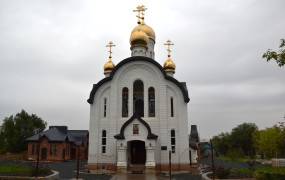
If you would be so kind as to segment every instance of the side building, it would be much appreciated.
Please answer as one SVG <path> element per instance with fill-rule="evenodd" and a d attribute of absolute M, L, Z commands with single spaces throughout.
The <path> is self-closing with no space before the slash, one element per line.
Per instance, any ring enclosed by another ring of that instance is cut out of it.
<path fill-rule="evenodd" d="M 28 143 L 28 151 L 27 155 L 29 160 L 36 160 L 39 155 L 39 160 L 44 161 L 62 161 L 76 159 L 79 150 L 79 155 L 80 159 L 87 159 L 88 155 L 88 140 L 89 134 L 88 130 L 68 130 L 68 126 L 49 126 L 49 129 L 28 138 L 26 140 Z"/>

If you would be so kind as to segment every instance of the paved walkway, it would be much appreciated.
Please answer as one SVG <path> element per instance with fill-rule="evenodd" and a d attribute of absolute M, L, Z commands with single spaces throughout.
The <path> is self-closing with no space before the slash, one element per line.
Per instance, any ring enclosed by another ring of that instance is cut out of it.
<path fill-rule="evenodd" d="M 155 176 L 157 175 L 151 174 L 117 174 L 113 176 L 111 180 L 169 180 L 169 177 Z M 173 175 L 172 180 L 201 180 L 201 176 L 199 175 L 193 175 L 186 173 L 185 174 L 181 174 Z"/>
<path fill-rule="evenodd" d="M 111 180 L 166 180 L 170 178 L 165 178 L 157 176 L 156 176 L 153 174 L 117 174 L 113 176 Z"/>

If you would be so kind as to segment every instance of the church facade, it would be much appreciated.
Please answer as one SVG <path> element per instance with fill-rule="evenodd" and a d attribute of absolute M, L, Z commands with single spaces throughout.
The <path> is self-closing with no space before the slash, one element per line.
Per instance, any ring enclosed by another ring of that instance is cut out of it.
<path fill-rule="evenodd" d="M 171 154 L 172 170 L 186 170 L 190 168 L 189 162 L 196 163 L 197 152 L 189 147 L 188 132 L 188 119 L 187 106 L 189 102 L 189 97 L 187 87 L 185 82 L 180 82 L 174 78 L 176 67 L 171 57 L 170 51 L 171 41 L 167 41 L 168 50 L 169 54 L 163 66 L 158 63 L 155 59 L 154 44 L 155 46 L 155 33 L 151 27 L 145 24 L 143 15 L 145 10 L 144 6 L 138 6 L 137 9 L 139 19 L 138 24 L 133 30 L 130 37 L 131 53 L 131 57 L 125 59 L 121 61 L 116 65 L 112 62 L 111 49 L 114 45 L 109 42 L 110 54 L 108 61 L 104 66 L 105 78 L 93 85 L 88 102 L 90 106 L 89 152 L 88 161 L 88 167 L 90 171 L 94 170 L 103 169 L 114 171 L 126 171 L 133 167 L 139 166 L 151 171 L 163 171 L 168 169 L 169 159 L 169 153 Z"/>

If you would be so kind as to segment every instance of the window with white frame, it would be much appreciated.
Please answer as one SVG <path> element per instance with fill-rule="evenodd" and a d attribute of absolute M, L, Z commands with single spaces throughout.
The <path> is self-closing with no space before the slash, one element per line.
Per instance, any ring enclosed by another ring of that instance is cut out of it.
<path fill-rule="evenodd" d="M 171 102 L 170 101 L 171 108 L 171 117 L 174 117 L 174 105 L 173 98 L 172 96 L 170 100 Z"/>
<path fill-rule="evenodd" d="M 106 117 L 107 111 L 107 98 L 104 98 L 104 117 Z"/>
<path fill-rule="evenodd" d="M 171 149 L 172 153 L 175 153 L 175 148 L 176 142 L 175 135 L 175 131 L 173 128 L 171 131 Z"/>
<path fill-rule="evenodd" d="M 101 148 L 101 153 L 106 153 L 106 139 L 107 141 L 106 134 L 106 130 L 102 130 L 102 141 L 101 145 L 102 149 Z"/>

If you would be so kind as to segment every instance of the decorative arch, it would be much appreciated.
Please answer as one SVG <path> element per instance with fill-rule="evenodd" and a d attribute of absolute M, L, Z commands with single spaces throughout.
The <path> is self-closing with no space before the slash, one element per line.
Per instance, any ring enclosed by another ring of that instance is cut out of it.
<path fill-rule="evenodd" d="M 158 136 L 152 133 L 151 130 L 151 129 L 148 123 L 142 119 L 141 118 L 140 116 L 139 116 L 135 113 L 130 119 L 123 124 L 120 130 L 120 133 L 114 136 L 114 138 L 122 140 L 123 139 L 125 139 L 124 132 L 125 128 L 133 121 L 136 119 L 143 124 L 146 128 L 148 132 L 147 139 L 157 139 Z"/>

